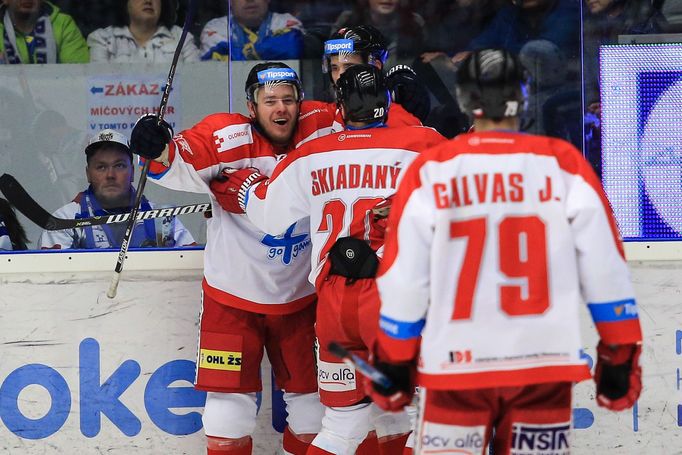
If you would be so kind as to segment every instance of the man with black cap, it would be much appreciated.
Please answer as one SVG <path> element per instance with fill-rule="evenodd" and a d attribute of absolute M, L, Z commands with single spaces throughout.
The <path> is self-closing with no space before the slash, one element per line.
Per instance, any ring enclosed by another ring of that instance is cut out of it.
<path fill-rule="evenodd" d="M 58 209 L 53 215 L 63 218 L 84 218 L 100 215 L 130 212 L 130 207 L 135 198 L 135 191 L 131 185 L 134 175 L 132 156 L 127 139 L 122 133 L 107 129 L 101 131 L 91 138 L 85 150 L 87 163 L 86 174 L 90 186 L 75 197 L 73 201 Z M 117 223 L 59 231 L 44 231 L 40 239 L 40 248 L 45 249 L 86 249 L 119 248 L 127 223 Z M 173 217 L 141 221 L 134 230 L 131 242 L 131 247 L 167 247 L 195 245 L 193 237 L 180 221 Z M 144 196 L 141 203 L 141 210 L 150 210 L 154 207 Z"/>

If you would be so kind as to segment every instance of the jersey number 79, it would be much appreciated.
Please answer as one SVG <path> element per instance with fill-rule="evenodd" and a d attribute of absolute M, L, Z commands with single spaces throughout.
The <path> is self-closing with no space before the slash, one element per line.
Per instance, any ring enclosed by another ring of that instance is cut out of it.
<path fill-rule="evenodd" d="M 497 225 L 499 241 L 494 255 L 501 273 L 508 278 L 523 280 L 522 284 L 507 284 L 499 286 L 499 299 L 502 311 L 511 316 L 519 316 L 543 313 L 549 306 L 548 273 L 545 223 L 536 216 L 511 216 L 505 218 Z M 485 218 L 475 218 L 464 221 L 453 221 L 450 225 L 450 238 L 455 239 L 465 237 L 467 241 L 464 257 L 457 283 L 452 320 L 470 319 L 487 235 L 487 222 Z"/>

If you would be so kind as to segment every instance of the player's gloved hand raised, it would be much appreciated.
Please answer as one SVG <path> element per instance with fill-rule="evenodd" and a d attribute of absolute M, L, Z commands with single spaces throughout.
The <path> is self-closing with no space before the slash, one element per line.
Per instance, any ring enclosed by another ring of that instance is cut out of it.
<path fill-rule="evenodd" d="M 373 365 L 393 382 L 393 386 L 388 388 L 382 386 L 365 377 L 363 383 L 365 391 L 370 397 L 373 402 L 383 410 L 394 412 L 398 412 L 411 403 L 414 394 L 415 386 L 415 368 L 413 362 L 399 363 L 391 363 L 375 360 Z"/>
<path fill-rule="evenodd" d="M 599 406 L 616 411 L 627 409 L 633 406 L 640 394 L 642 386 L 641 379 L 641 368 L 639 364 L 639 359 L 641 352 L 641 344 L 608 345 L 600 341 L 597 347 L 598 358 L 594 376 L 597 394 L 596 399 Z"/>
<path fill-rule="evenodd" d="M 166 146 L 171 140 L 173 135 L 173 131 L 170 125 L 163 120 L 159 123 L 159 117 L 152 114 L 147 114 L 139 118 L 131 132 L 130 148 L 132 152 L 144 158 L 153 160 L 159 157 L 162 153 Z"/>
<path fill-rule="evenodd" d="M 228 168 L 223 170 L 219 176 L 210 182 L 210 189 L 223 209 L 231 213 L 241 214 L 245 213 L 246 205 L 246 195 L 249 188 L 261 181 L 269 179 L 253 168 L 248 168 L 236 170 Z"/>
<path fill-rule="evenodd" d="M 406 65 L 396 65 L 387 72 L 386 77 L 386 83 L 391 94 L 393 101 L 400 104 L 409 112 L 417 117 L 423 122 L 427 117 L 430 111 L 431 106 L 429 93 L 425 85 L 421 82 L 413 69 Z"/>

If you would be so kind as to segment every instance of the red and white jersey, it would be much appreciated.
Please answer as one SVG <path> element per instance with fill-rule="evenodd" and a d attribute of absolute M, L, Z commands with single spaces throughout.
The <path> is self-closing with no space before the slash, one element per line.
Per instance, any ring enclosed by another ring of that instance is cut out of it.
<path fill-rule="evenodd" d="M 392 102 L 389 106 L 389 112 L 386 124 L 386 126 L 391 128 L 409 126 L 422 126 L 421 121 L 415 116 L 406 110 L 399 103 Z M 335 111 L 335 117 L 330 132 L 335 133 L 343 131 L 345 128 L 345 123 L 341 111 L 337 106 L 336 103 L 327 103 L 328 110 Z"/>
<path fill-rule="evenodd" d="M 393 203 L 389 218 L 384 257 L 376 280 L 381 297 L 380 346 L 392 362 L 413 359 L 421 337 L 418 383 L 429 389 L 463 389 L 510 386 L 557 381 L 577 381 L 589 378 L 589 370 L 580 353 L 579 307 L 586 302 L 602 338 L 608 344 L 632 343 L 642 339 L 635 299 L 617 228 L 599 181 L 589 165 L 572 145 L 559 139 L 508 132 L 484 132 L 461 135 L 422 154 L 407 171 Z"/>
<path fill-rule="evenodd" d="M 444 141 L 444 137 L 432 129 L 420 126 L 396 128 L 374 128 L 337 133 L 310 142 L 291 153 L 277 165 L 270 180 L 251 188 L 248 193 L 246 213 L 251 221 L 264 232 L 281 233 L 293 222 L 308 217 L 312 241 L 312 271 L 309 282 L 314 283 L 323 265 L 330 248 L 339 237 L 350 236 L 376 241 L 380 236 L 372 234 L 371 210 L 378 203 L 395 192 L 404 170 L 420 151 Z M 375 249 L 380 245 L 372 245 Z"/>
<path fill-rule="evenodd" d="M 167 168 L 156 161 L 151 164 L 149 176 L 161 185 L 172 189 L 208 194 L 211 198 L 214 216 L 207 220 L 207 242 L 204 254 L 204 292 L 220 303 L 254 312 L 266 314 L 285 314 L 297 311 L 314 301 L 314 289 L 307 281 L 310 241 L 307 222 L 292 223 L 283 230 L 284 234 L 275 236 L 269 235 L 253 226 L 245 216 L 232 214 L 223 210 L 212 195 L 209 184 L 225 168 L 253 167 L 269 176 L 278 162 L 288 150 L 275 150 L 272 144 L 255 129 L 250 119 L 240 114 L 218 113 L 209 116 L 191 128 L 183 131 L 174 137 L 169 148 L 171 165 Z M 329 112 L 325 103 L 303 102 L 293 143 L 298 144 L 327 133 L 335 112 Z"/>

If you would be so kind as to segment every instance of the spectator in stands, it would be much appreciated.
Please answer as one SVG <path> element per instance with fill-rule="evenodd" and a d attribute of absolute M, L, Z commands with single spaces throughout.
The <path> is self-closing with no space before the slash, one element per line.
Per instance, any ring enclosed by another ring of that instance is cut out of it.
<path fill-rule="evenodd" d="M 96 30 L 88 36 L 88 44 L 90 48 L 90 57 L 92 62 L 145 62 L 149 63 L 170 62 L 182 32 L 182 28 L 174 24 L 175 20 L 176 0 L 129 0 L 121 3 L 125 10 L 125 21 L 108 27 Z M 199 52 L 195 44 L 192 35 L 188 34 L 180 58 L 180 62 L 193 62 L 199 60 Z"/>
<path fill-rule="evenodd" d="M 231 59 L 239 61 L 250 60 L 275 60 L 298 59 L 302 57 L 304 48 L 302 23 L 291 14 L 271 12 L 269 8 L 270 0 L 231 0 L 231 17 L 230 43 L 227 38 L 228 17 L 224 16 L 209 21 L 204 28 L 201 35 L 201 50 L 202 60 L 227 60 L 231 54 Z"/>
<path fill-rule="evenodd" d="M 87 44 L 76 24 L 70 16 L 61 12 L 59 8 L 50 2 L 42 0 L 3 0 L 0 10 L 0 33 L 2 37 L 0 44 L 0 63 L 12 64 L 27 63 L 87 63 L 89 59 Z"/>
<path fill-rule="evenodd" d="M 579 52 L 579 36 L 580 14 L 579 4 L 574 0 L 513 0 L 510 4 L 500 9 L 483 31 L 471 41 L 468 47 L 468 51 L 457 53 L 453 58 L 453 63 L 457 64 L 465 59 L 469 55 L 470 51 L 489 48 L 504 48 L 517 55 L 521 53 L 524 46 L 530 41 L 541 40 L 551 42 L 570 59 L 577 59 Z"/>
<path fill-rule="evenodd" d="M 54 212 L 55 217 L 76 219 L 95 216 L 128 213 L 135 198 L 135 191 L 132 186 L 133 176 L 133 161 L 127 138 L 120 133 L 112 130 L 103 130 L 91 138 L 85 150 L 87 163 L 86 174 L 90 186 L 75 197 L 73 201 Z M 45 249 L 84 249 L 119 248 L 126 228 L 126 222 L 60 231 L 44 231 L 40 239 L 40 248 Z M 170 247 L 195 245 L 195 241 L 179 220 L 172 217 L 144 220 L 137 224 L 130 242 L 130 247 Z M 143 196 L 139 210 L 150 210 L 155 207 Z"/>
<path fill-rule="evenodd" d="M 584 22 L 584 71 L 586 104 L 597 102 L 599 98 L 599 46 L 603 44 L 614 44 L 618 42 L 618 36 L 623 35 L 660 33 L 666 25 L 665 19 L 659 10 L 654 9 L 649 0 L 586 0 L 586 16 Z"/>
<path fill-rule="evenodd" d="M 24 230 L 17 218 L 10 204 L 4 199 L 0 197 L 0 251 L 21 250 L 26 250 L 28 241 Z"/>
<path fill-rule="evenodd" d="M 386 67 L 391 69 L 396 63 L 412 65 L 414 59 L 424 51 L 424 44 L 426 37 L 423 18 L 415 12 L 409 0 L 356 0 L 353 9 L 342 12 L 334 25 L 335 30 L 345 27 L 360 25 L 371 25 L 378 29 L 386 39 L 388 44 L 389 57 L 386 63 Z"/>
<path fill-rule="evenodd" d="M 585 156 L 593 166 L 597 174 L 601 176 L 601 109 L 599 83 L 599 45 L 617 43 L 619 35 L 659 33 L 664 29 L 666 22 L 660 11 L 654 8 L 649 0 L 586 0 L 586 16 L 584 20 L 584 48 L 583 71 L 584 95 L 586 109 L 584 121 L 585 141 Z"/>

